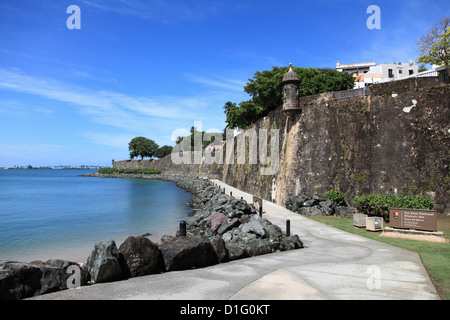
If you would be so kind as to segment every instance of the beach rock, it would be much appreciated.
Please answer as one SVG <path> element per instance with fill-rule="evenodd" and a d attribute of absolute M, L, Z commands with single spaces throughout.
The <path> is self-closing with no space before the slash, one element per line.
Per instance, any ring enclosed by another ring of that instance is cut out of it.
<path fill-rule="evenodd" d="M 298 235 L 291 235 L 293 236 L 285 237 L 282 241 L 282 246 L 281 250 L 290 250 L 299 249 L 304 247 L 302 242 L 299 238 Z"/>
<path fill-rule="evenodd" d="M 9 261 L 0 263 L 0 299 L 5 300 L 17 300 L 41 294 L 41 286 L 42 288 L 41 280 L 42 276 L 41 265 Z"/>
<path fill-rule="evenodd" d="M 225 242 L 226 249 L 228 250 L 229 257 L 230 261 L 235 260 L 241 259 L 243 258 L 247 258 L 248 256 L 247 252 L 245 251 L 243 247 L 235 243 L 231 242 Z"/>
<path fill-rule="evenodd" d="M 59 259 L 50 259 L 45 262 L 45 265 L 53 267 L 60 269 L 62 273 L 61 278 L 61 284 L 59 289 L 62 290 L 67 289 L 67 281 L 72 275 L 72 273 L 67 271 L 68 267 L 72 265 L 78 266 L 80 269 L 80 285 L 83 286 L 88 284 L 88 283 L 91 279 L 90 275 L 87 269 L 83 266 L 81 266 L 77 263 L 65 260 Z"/>
<path fill-rule="evenodd" d="M 270 253 L 274 251 L 274 247 L 272 245 L 272 241 L 271 243 L 269 239 L 258 239 L 256 238 L 245 242 L 244 249 L 247 255 L 250 256 L 256 256 Z"/>
<path fill-rule="evenodd" d="M 244 233 L 252 233 L 260 237 L 264 237 L 266 234 L 266 233 L 260 221 L 258 220 L 250 220 L 250 221 L 242 225 L 241 231 Z"/>
<path fill-rule="evenodd" d="M 334 212 L 335 205 L 332 201 L 328 200 L 324 200 L 326 201 L 320 201 L 319 203 L 319 207 L 322 213 L 322 215 L 327 216 L 332 215 Z"/>
<path fill-rule="evenodd" d="M 240 199 L 242 200 L 235 199 L 237 200 L 232 200 L 231 203 L 233 208 L 241 212 L 243 213 L 241 214 L 250 214 L 252 210 L 251 209 L 250 205 L 244 200 Z"/>
<path fill-rule="evenodd" d="M 319 202 L 318 199 L 311 199 L 306 201 L 301 205 L 304 207 L 311 207 L 316 205 L 320 203 Z"/>
<path fill-rule="evenodd" d="M 4 261 L 0 262 L 0 300 L 16 300 L 23 299 L 35 296 L 67 289 L 67 279 L 71 276 L 67 272 L 67 267 L 71 265 L 79 265 L 73 262 L 61 260 L 50 260 L 46 263 L 31 263 L 8 261 Z M 82 270 L 81 275 L 81 285 L 85 285 L 89 278 L 84 269 L 80 268 Z"/>
<path fill-rule="evenodd" d="M 322 216 L 323 214 L 323 212 L 317 207 L 319 206 L 313 206 L 311 207 L 303 207 L 299 208 L 297 212 L 300 214 L 310 216 Z"/>
<path fill-rule="evenodd" d="M 198 268 L 216 264 L 219 262 L 219 258 L 210 241 L 205 237 L 193 235 L 189 235 L 185 237 L 176 237 L 168 238 L 159 245 L 159 247 L 162 253 L 167 271 L 184 270 L 194 268 Z"/>
<path fill-rule="evenodd" d="M 130 276 L 134 277 L 160 273 L 165 271 L 164 259 L 158 246 L 150 240 L 144 237 L 138 237 L 130 236 L 120 246 L 118 252 L 122 254 L 130 272 Z"/>
<path fill-rule="evenodd" d="M 226 248 L 224 239 L 220 236 L 216 235 L 209 238 L 209 239 L 218 257 L 220 263 L 221 263 L 229 261 L 229 256 L 227 248 Z"/>
<path fill-rule="evenodd" d="M 214 215 L 211 220 L 211 231 L 214 233 L 218 230 L 222 223 L 228 220 L 227 216 L 222 213 L 223 212 L 219 212 L 215 214 Z"/>
<path fill-rule="evenodd" d="M 302 195 L 294 196 L 290 197 L 286 203 L 287 204 L 285 204 L 288 209 L 295 212 L 299 209 L 304 206 L 305 203 L 307 203 L 307 201 L 312 200 L 312 197 L 311 197 L 305 193 L 300 194 Z"/>
<path fill-rule="evenodd" d="M 264 228 L 267 233 L 268 238 L 273 241 L 281 241 L 283 237 L 283 233 L 280 227 L 271 223 L 268 221 L 267 221 L 264 226 Z"/>
<path fill-rule="evenodd" d="M 93 281 L 97 283 L 114 281 L 126 278 L 129 274 L 129 269 L 128 271 L 122 255 L 118 251 L 115 242 L 112 240 L 107 241 L 96 244 L 94 249 L 87 260 L 86 267 L 90 274 Z"/>
<path fill-rule="evenodd" d="M 340 217 L 343 218 L 351 218 L 354 214 L 356 212 L 355 209 L 356 208 L 344 206 L 336 206 L 334 209 L 335 214 Z"/>
<path fill-rule="evenodd" d="M 239 226 L 241 224 L 240 220 L 236 217 L 222 223 L 218 229 L 217 231 L 219 235 L 223 235 L 224 234 L 228 231 Z"/>

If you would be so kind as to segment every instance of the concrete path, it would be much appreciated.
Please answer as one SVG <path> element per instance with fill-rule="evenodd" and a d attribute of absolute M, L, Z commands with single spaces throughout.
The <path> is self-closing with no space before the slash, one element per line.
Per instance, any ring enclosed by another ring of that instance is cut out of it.
<path fill-rule="evenodd" d="M 304 244 L 305 248 L 296 250 L 274 253 L 225 263 L 205 268 L 172 272 L 135 278 L 124 281 L 100 284 L 63 291 L 32 298 L 36 300 L 57 299 L 122 299 L 207 300 L 288 300 L 292 299 L 299 300 L 366 300 L 389 299 L 412 300 L 438 300 L 439 298 L 431 281 L 417 254 L 409 251 L 345 232 L 301 216 L 283 207 L 264 200 L 263 207 L 265 217 L 285 230 L 287 218 L 291 223 L 291 234 L 297 234 Z M 216 180 L 211 180 L 223 187 L 228 195 L 231 190 L 234 197 L 238 198 L 243 197 L 247 202 L 252 203 L 252 195 L 241 191 Z"/>

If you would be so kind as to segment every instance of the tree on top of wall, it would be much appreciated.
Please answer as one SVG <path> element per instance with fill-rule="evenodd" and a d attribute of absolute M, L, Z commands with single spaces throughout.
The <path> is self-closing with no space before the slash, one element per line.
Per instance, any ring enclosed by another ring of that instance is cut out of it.
<path fill-rule="evenodd" d="M 244 87 L 244 91 L 251 96 L 251 100 L 241 102 L 239 105 L 229 101 L 223 106 L 226 117 L 227 128 L 239 128 L 244 129 L 261 117 L 265 116 L 271 111 L 281 106 L 283 102 L 281 82 L 284 76 L 288 71 L 290 67 L 272 67 L 273 70 L 257 71 L 254 76 Z M 293 67 L 293 71 L 299 75 L 300 80 L 299 95 L 304 96 L 333 91 L 346 90 L 354 87 L 354 79 L 352 75 L 331 69 L 322 69 Z"/>
<path fill-rule="evenodd" d="M 144 137 L 134 137 L 129 143 L 130 159 L 134 159 L 136 157 L 141 157 L 142 160 L 145 156 L 146 157 L 152 158 L 155 154 L 159 147 L 154 141 Z"/>

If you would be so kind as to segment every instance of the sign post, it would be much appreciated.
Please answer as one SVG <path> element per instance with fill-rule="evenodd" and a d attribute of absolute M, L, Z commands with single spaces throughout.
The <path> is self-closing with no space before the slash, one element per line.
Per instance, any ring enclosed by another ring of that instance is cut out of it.
<path fill-rule="evenodd" d="M 416 209 L 394 208 L 390 208 L 390 226 L 394 228 L 407 229 L 411 229 L 429 231 L 437 231 L 437 218 L 435 210 L 422 210 Z"/>

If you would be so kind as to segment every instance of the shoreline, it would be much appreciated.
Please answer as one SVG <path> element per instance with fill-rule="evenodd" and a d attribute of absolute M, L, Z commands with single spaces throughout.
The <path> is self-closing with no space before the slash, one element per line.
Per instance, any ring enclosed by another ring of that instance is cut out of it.
<path fill-rule="evenodd" d="M 159 260 L 158 264 L 162 264 L 157 271 L 143 274 L 130 273 L 137 263 L 137 257 L 141 257 L 141 248 L 128 248 L 134 242 L 141 242 L 136 235 L 128 235 L 123 243 L 107 239 L 94 244 L 94 249 L 87 259 L 86 263 L 54 259 L 32 263 L 4 261 L 0 262 L 0 269 L 6 270 L 8 292 L 13 292 L 16 300 L 52 292 L 56 289 L 49 289 L 48 278 L 40 277 L 40 283 L 33 290 L 25 292 L 21 289 L 25 286 L 35 286 L 19 275 L 23 272 L 52 272 L 66 274 L 66 267 L 75 263 L 86 276 L 80 286 L 106 282 L 117 281 L 150 274 L 186 270 L 234 261 L 261 255 L 304 248 L 303 244 L 298 235 L 285 232 L 278 226 L 262 216 L 255 206 L 242 199 L 237 199 L 224 193 L 223 189 L 208 179 L 192 175 L 156 174 L 158 175 L 126 174 L 115 175 L 91 173 L 83 176 L 111 178 L 142 178 L 174 182 L 179 187 L 192 195 L 191 200 L 184 204 L 193 210 L 185 219 L 184 230 L 179 229 L 175 235 L 164 234 L 159 245 L 151 240 L 146 242 Z M 57 291 L 66 289 L 65 279 Z M 147 260 L 142 260 L 143 266 L 147 266 Z M 98 278 L 98 272 L 102 272 L 102 277 Z"/>
<path fill-rule="evenodd" d="M 28 249 L 23 253 L 19 254 L 10 254 L 4 257 L 0 257 L 0 262 L 9 261 L 24 263 L 27 263 L 43 261 L 43 262 L 54 259 L 57 259 L 76 262 L 80 264 L 85 264 L 89 256 L 94 249 L 96 243 L 86 243 L 80 245 L 75 243 L 72 247 L 60 248 L 61 249 L 44 247 L 42 250 Z M 166 226 L 162 229 L 158 230 L 148 230 L 148 234 L 126 234 L 110 237 L 113 239 L 103 239 L 104 241 L 109 240 L 113 240 L 119 245 L 125 241 L 128 236 L 143 236 L 155 243 L 161 243 L 161 238 L 166 235 L 175 235 L 179 228 L 178 224 L 173 225 Z M 101 175 L 95 172 L 77 175 L 83 177 L 117 178 L 140 178 L 165 181 L 170 182 L 177 182 L 172 179 L 167 179 L 165 174 L 162 178 L 160 174 L 152 174 L 150 178 L 148 173 L 143 178 L 141 174 L 110 174 L 112 175 L 104 174 Z M 191 194 L 191 200 L 192 198 L 192 193 L 182 188 L 177 183 L 177 186 Z M 185 205 L 191 208 L 187 203 Z"/>

